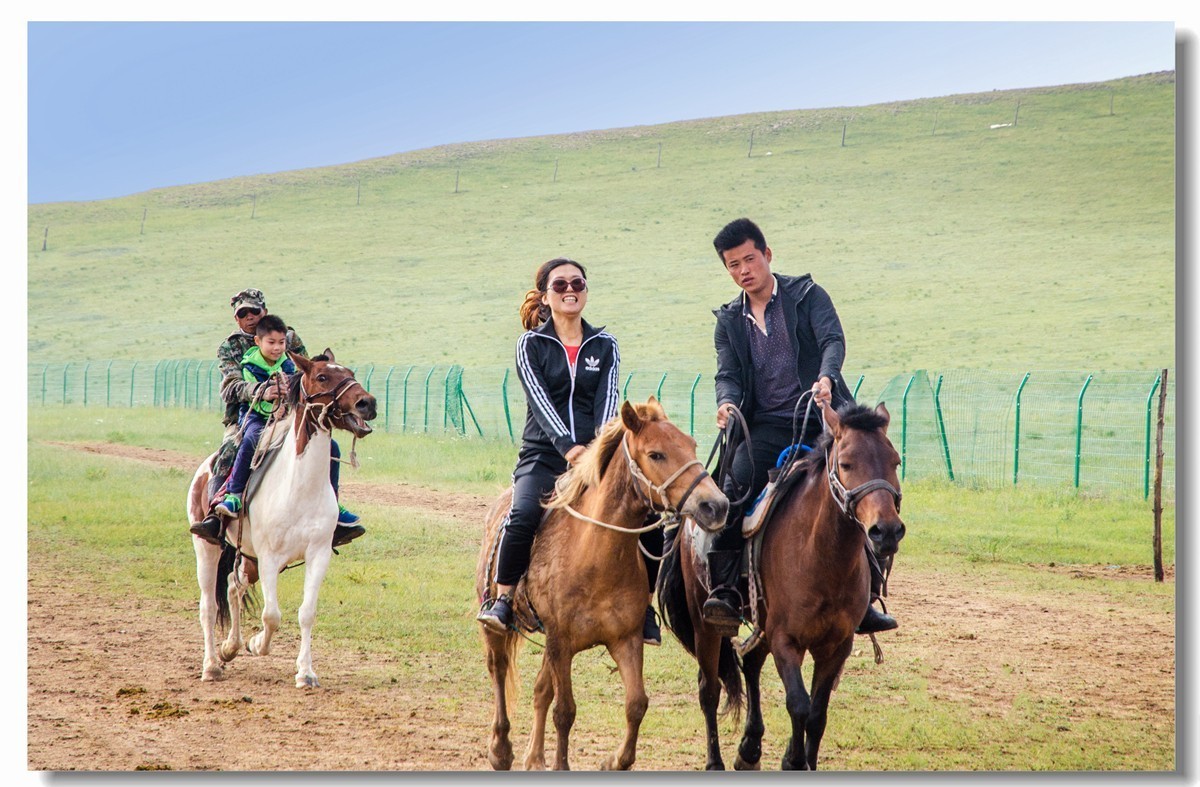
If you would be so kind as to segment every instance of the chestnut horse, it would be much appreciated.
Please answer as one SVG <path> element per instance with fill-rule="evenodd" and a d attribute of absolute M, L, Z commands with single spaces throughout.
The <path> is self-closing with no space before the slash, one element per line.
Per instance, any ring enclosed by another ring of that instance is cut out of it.
<path fill-rule="evenodd" d="M 623 404 L 619 416 L 608 422 L 576 464 L 559 478 L 533 545 L 529 569 L 513 593 L 515 618 L 531 631 L 539 625 L 545 631 L 545 649 L 534 689 L 534 724 L 524 761 L 525 769 L 545 769 L 545 724 L 551 701 L 555 701 L 553 716 L 556 733 L 555 769 L 568 769 L 568 742 L 576 711 L 570 680 L 574 654 L 603 644 L 616 663 L 625 689 L 626 734 L 618 750 L 599 765 L 603 769 L 629 769 L 634 762 L 638 731 L 648 703 L 643 681 L 643 626 L 647 592 L 647 573 L 639 552 L 639 534 L 651 510 L 685 514 L 709 528 L 719 528 L 728 513 L 728 501 L 696 458 L 695 441 L 672 424 L 653 396 L 645 405 Z M 522 635 L 513 629 L 501 635 L 483 627 L 487 662 L 494 689 L 494 714 L 488 749 L 489 763 L 497 770 L 508 770 L 513 762 L 508 705 L 517 693 L 516 656 Z M 511 496 L 511 489 L 488 512 L 475 586 L 480 600 L 494 596 L 495 545 Z"/>
<path fill-rule="evenodd" d="M 225 545 L 219 547 L 193 535 L 200 595 L 200 618 L 204 639 L 203 681 L 222 680 L 225 666 L 241 652 L 243 645 L 252 655 L 266 655 L 281 621 L 277 592 L 277 576 L 292 561 L 304 560 L 304 597 L 299 609 L 301 641 L 294 684 L 300 689 L 319 686 L 312 664 L 311 639 L 319 590 L 332 555 L 332 540 L 339 509 L 329 478 L 331 430 L 335 426 L 351 432 L 357 439 L 372 432 L 367 422 L 376 416 L 376 399 L 357 382 L 349 369 L 335 363 L 332 352 L 326 349 L 323 361 L 288 353 L 301 373 L 288 389 L 287 407 L 263 431 L 259 449 L 265 449 L 274 436 L 282 433 L 278 454 L 260 470 L 261 481 L 240 516 L 227 525 Z M 240 623 L 245 593 L 261 578 L 263 593 L 262 630 L 243 644 Z M 206 514 L 209 483 L 214 454 L 202 463 L 191 482 L 187 502 L 190 521 L 199 521 Z M 217 626 L 229 622 L 228 638 L 217 646 Z"/>
<path fill-rule="evenodd" d="M 769 652 L 785 687 L 792 732 L 781 766 L 785 769 L 815 769 L 831 696 L 853 644 L 856 628 L 866 612 L 870 593 L 866 546 L 869 540 L 877 556 L 895 555 L 906 528 L 898 515 L 901 497 L 896 471 L 900 458 L 885 433 L 890 416 L 882 403 L 875 410 L 851 404 L 838 412 L 823 406 L 826 429 L 816 449 L 802 460 L 804 475 L 777 506 L 762 535 L 757 616 L 762 641 L 742 656 L 747 715 L 735 769 L 758 769 L 764 730 L 760 701 L 760 672 Z M 731 643 L 703 621 L 700 610 L 706 598 L 704 548 L 712 528 L 699 521 L 680 527 L 678 549 L 664 562 L 659 575 L 659 602 L 666 619 L 684 646 L 699 662 L 699 698 L 707 729 L 707 770 L 723 770 L 716 721 L 721 684 L 725 685 L 728 707 L 740 712 L 743 692 Z M 807 652 L 813 659 L 811 694 L 804 682 L 800 667 Z"/>

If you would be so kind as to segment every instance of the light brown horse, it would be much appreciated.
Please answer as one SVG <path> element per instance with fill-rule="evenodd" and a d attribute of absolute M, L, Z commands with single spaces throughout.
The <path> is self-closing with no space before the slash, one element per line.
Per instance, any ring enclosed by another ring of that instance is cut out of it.
<path fill-rule="evenodd" d="M 827 430 L 816 449 L 804 459 L 806 474 L 778 505 L 763 533 L 757 618 L 763 635 L 760 644 L 743 656 L 741 670 L 745 678 L 746 723 L 734 768 L 758 770 L 764 729 L 760 701 L 760 671 L 769 652 L 786 689 L 786 704 L 793 730 L 781 765 L 785 769 L 816 769 L 818 751 L 825 728 L 829 701 L 853 644 L 855 630 L 869 605 L 870 579 L 865 547 L 869 538 L 877 556 L 894 555 L 906 529 L 898 514 L 901 496 L 896 471 L 900 457 L 885 434 L 890 417 L 882 403 L 874 410 L 852 404 L 839 412 L 823 407 Z M 659 602 L 667 621 L 684 646 L 700 662 L 699 697 L 707 728 L 707 769 L 724 770 L 716 723 L 721 684 L 725 684 L 728 707 L 740 712 L 744 695 L 731 643 L 703 621 L 700 611 L 708 592 L 704 584 L 704 547 L 710 527 L 688 523 L 678 531 L 679 546 L 659 571 Z M 814 659 L 810 695 L 800 668 L 807 652 Z"/>
<path fill-rule="evenodd" d="M 638 535 L 651 510 L 682 513 L 709 527 L 720 527 L 728 512 L 728 502 L 696 458 L 695 441 L 668 421 L 662 408 L 653 397 L 644 405 L 623 404 L 619 416 L 606 424 L 577 464 L 560 477 L 532 547 L 530 567 L 514 592 L 516 619 L 542 624 L 545 634 L 545 651 L 534 689 L 534 723 L 524 762 L 525 769 L 545 769 L 545 725 L 552 699 L 556 734 L 555 769 L 568 769 L 568 742 L 576 711 L 571 682 L 571 666 L 575 653 L 603 644 L 616 663 L 625 689 L 626 735 L 616 752 L 599 764 L 601 769 L 628 769 L 634 764 L 638 732 L 649 701 L 643 685 L 643 628 L 648 578 L 639 551 Z M 516 656 L 521 637 L 515 630 L 501 634 L 482 629 L 494 694 L 494 714 L 487 755 L 493 768 L 507 771 L 513 762 L 508 705 L 514 698 L 517 685 Z M 494 547 L 511 496 L 511 489 L 489 510 L 477 572 L 476 590 L 480 600 L 494 596 Z"/>

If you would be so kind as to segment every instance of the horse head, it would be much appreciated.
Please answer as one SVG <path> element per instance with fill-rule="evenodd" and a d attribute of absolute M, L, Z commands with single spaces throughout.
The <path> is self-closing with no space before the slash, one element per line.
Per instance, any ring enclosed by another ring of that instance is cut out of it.
<path fill-rule="evenodd" d="M 290 357 L 301 373 L 299 390 L 292 393 L 304 403 L 325 404 L 328 408 L 326 412 L 329 423 L 350 432 L 357 437 L 363 437 L 371 433 L 372 429 L 367 422 L 376 418 L 376 399 L 355 378 L 351 370 L 335 362 L 333 352 L 327 347 L 323 354 L 310 359 L 298 354 L 289 352 Z"/>
<path fill-rule="evenodd" d="M 901 499 L 900 485 L 896 470 L 900 463 L 900 457 L 885 433 L 891 416 L 882 402 L 874 410 L 859 406 L 844 407 L 840 414 L 831 407 L 821 405 L 829 435 L 825 453 L 830 491 L 843 513 L 864 529 L 876 554 L 885 557 L 895 554 L 905 533 L 905 526 L 899 515 Z"/>
<path fill-rule="evenodd" d="M 619 414 L 626 431 L 624 441 L 631 474 L 635 477 L 635 487 L 640 482 L 649 488 L 644 491 L 653 507 L 661 507 L 691 518 L 705 530 L 718 530 L 725 523 L 730 503 L 696 457 L 696 441 L 684 433 L 668 420 L 665 412 L 655 397 L 651 396 L 645 405 L 635 405 L 625 401 Z"/>

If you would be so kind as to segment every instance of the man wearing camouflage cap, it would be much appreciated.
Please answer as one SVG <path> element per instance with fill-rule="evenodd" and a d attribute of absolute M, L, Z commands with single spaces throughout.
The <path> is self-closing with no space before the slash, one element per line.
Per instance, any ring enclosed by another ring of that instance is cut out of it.
<path fill-rule="evenodd" d="M 221 373 L 220 394 L 225 406 L 223 422 L 227 429 L 215 463 L 213 476 L 217 485 L 227 476 L 236 454 L 239 431 L 238 416 L 241 405 L 252 401 L 259 384 L 244 380 L 242 372 L 242 361 L 246 351 L 255 346 L 254 337 L 258 323 L 267 312 L 265 297 L 258 288 L 247 288 L 232 296 L 230 302 L 237 327 L 218 348 L 217 357 Z M 360 518 L 339 504 L 339 515 L 332 546 L 340 546 L 364 534 L 366 530 L 359 524 Z M 214 544 L 222 544 L 222 522 L 216 514 L 211 511 L 205 519 L 190 526 L 190 533 Z M 292 326 L 287 326 L 287 351 L 307 356 L 306 348 Z M 331 480 L 336 491 L 336 470 L 340 449 L 334 440 L 332 444 Z"/>

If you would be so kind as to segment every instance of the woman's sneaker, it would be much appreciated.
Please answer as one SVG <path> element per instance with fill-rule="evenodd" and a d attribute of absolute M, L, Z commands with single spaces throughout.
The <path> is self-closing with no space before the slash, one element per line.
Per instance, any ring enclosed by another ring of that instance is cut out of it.
<path fill-rule="evenodd" d="M 479 613 L 476 619 L 489 629 L 497 633 L 503 634 L 508 632 L 512 625 L 512 597 L 504 592 L 489 605 L 485 601 L 485 606 Z"/>
<path fill-rule="evenodd" d="M 658 646 L 662 644 L 661 630 L 656 618 L 656 616 L 653 606 L 647 606 L 643 628 L 643 641 L 645 645 Z"/>

